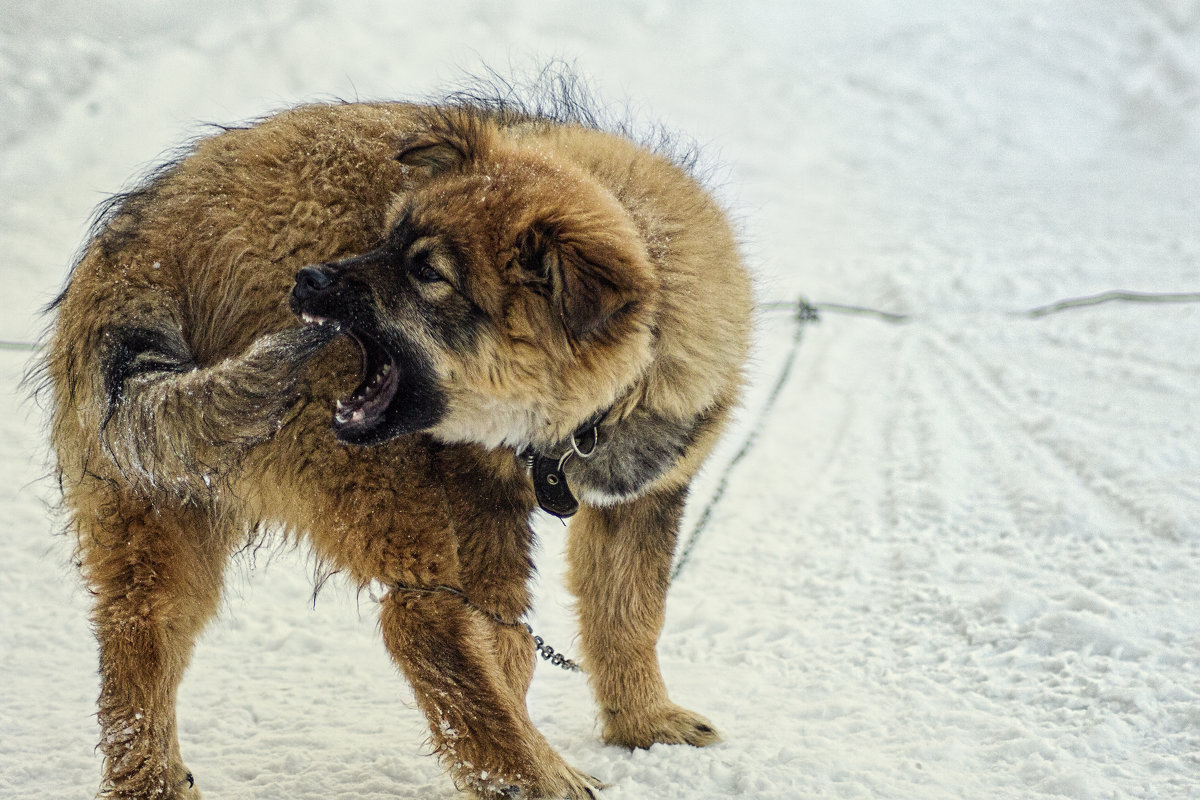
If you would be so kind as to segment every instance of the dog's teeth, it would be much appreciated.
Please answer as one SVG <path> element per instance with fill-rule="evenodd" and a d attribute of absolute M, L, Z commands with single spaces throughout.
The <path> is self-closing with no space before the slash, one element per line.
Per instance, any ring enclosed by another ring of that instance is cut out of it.
<path fill-rule="evenodd" d="M 335 406 L 336 410 L 339 414 L 345 411 L 346 407 L 345 403 L 340 399 L 336 401 Z"/>
<path fill-rule="evenodd" d="M 361 409 L 356 409 L 350 417 L 350 421 L 355 422 L 361 422 L 365 416 L 365 412 Z"/>
<path fill-rule="evenodd" d="M 392 368 L 390 364 L 384 364 L 380 372 L 380 376 L 386 376 L 390 373 Z"/>
<path fill-rule="evenodd" d="M 311 324 L 319 326 L 331 326 L 336 329 L 340 329 L 340 323 L 328 318 L 320 317 L 307 312 L 302 312 L 301 319 L 307 324 Z"/>

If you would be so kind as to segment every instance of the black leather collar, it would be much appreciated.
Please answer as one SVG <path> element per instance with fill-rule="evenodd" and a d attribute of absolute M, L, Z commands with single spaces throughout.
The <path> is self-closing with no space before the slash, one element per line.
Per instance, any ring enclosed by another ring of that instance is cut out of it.
<path fill-rule="evenodd" d="M 538 505 L 548 513 L 560 518 L 568 518 L 577 512 L 579 505 L 568 484 L 564 469 L 566 462 L 573 456 L 586 459 L 592 456 L 600 445 L 599 424 L 607 414 L 609 409 L 604 409 L 595 414 L 572 433 L 565 448 L 558 454 L 540 452 L 528 447 L 518 455 L 525 458 L 532 478 Z"/>

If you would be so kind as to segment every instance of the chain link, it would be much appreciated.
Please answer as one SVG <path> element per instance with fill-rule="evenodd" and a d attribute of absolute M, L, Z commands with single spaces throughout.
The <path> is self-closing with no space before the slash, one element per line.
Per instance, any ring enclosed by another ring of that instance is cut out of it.
<path fill-rule="evenodd" d="M 581 665 L 558 652 L 540 636 L 536 635 L 530 625 L 525 624 L 526 629 L 532 637 L 538 652 L 544 660 L 567 671 L 580 672 L 584 671 Z"/>
<path fill-rule="evenodd" d="M 513 628 L 521 627 L 530 635 L 534 642 L 537 651 L 543 659 L 553 665 L 569 671 L 585 672 L 581 665 L 558 652 L 541 637 L 536 635 L 529 624 L 521 621 L 509 621 L 494 613 L 480 607 L 469 599 L 462 590 L 446 585 L 437 585 L 426 587 L 413 587 L 397 583 L 391 585 L 394 591 L 423 594 L 444 593 L 457 597 L 464 605 L 500 625 Z"/>

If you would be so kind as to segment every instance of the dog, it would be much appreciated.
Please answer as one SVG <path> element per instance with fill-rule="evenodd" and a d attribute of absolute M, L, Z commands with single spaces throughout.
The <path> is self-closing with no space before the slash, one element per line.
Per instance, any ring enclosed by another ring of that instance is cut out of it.
<path fill-rule="evenodd" d="M 532 104 L 503 92 L 459 94 L 435 103 L 333 103 L 302 106 L 204 138 L 101 209 L 53 313 L 43 372 L 63 508 L 94 603 L 92 620 L 99 647 L 102 795 L 120 798 L 200 798 L 180 754 L 174 696 L 197 636 L 215 613 L 230 556 L 265 531 L 282 531 L 360 587 L 383 586 L 379 623 L 388 653 L 412 685 L 436 750 L 459 788 L 481 796 L 592 798 L 602 782 L 566 764 L 532 725 L 524 702 L 535 662 L 534 642 L 520 621 L 530 608 L 531 515 L 537 507 L 570 519 L 567 581 L 577 598 L 582 660 L 598 705 L 604 742 L 629 748 L 720 740 L 712 723 L 670 701 L 655 656 L 674 546 L 689 484 L 738 402 L 750 331 L 751 287 L 728 219 L 686 164 L 600 125 L 575 100 Z"/>

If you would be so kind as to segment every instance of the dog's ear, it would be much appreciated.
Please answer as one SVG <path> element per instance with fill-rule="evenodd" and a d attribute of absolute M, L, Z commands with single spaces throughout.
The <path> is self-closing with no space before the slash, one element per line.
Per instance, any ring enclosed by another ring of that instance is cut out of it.
<path fill-rule="evenodd" d="M 396 157 L 397 161 L 406 166 L 427 170 L 433 176 L 460 167 L 467 159 L 465 152 L 454 141 L 429 137 L 414 137 L 405 143 L 403 148 Z"/>
<path fill-rule="evenodd" d="M 638 281 L 646 269 L 610 236 L 574 237 L 555 224 L 535 224 L 525 232 L 519 244 L 519 260 L 529 282 L 539 287 L 550 299 L 570 335 L 577 340 L 585 340 L 601 332 L 615 315 L 633 308 L 640 298 L 644 288 Z"/>
<path fill-rule="evenodd" d="M 464 115 L 452 115 L 448 113 L 430 122 L 429 127 L 405 138 L 395 159 L 403 165 L 428 171 L 432 176 L 459 169 L 475 161 L 479 154 L 481 141 L 481 132 L 477 122 Z"/>

